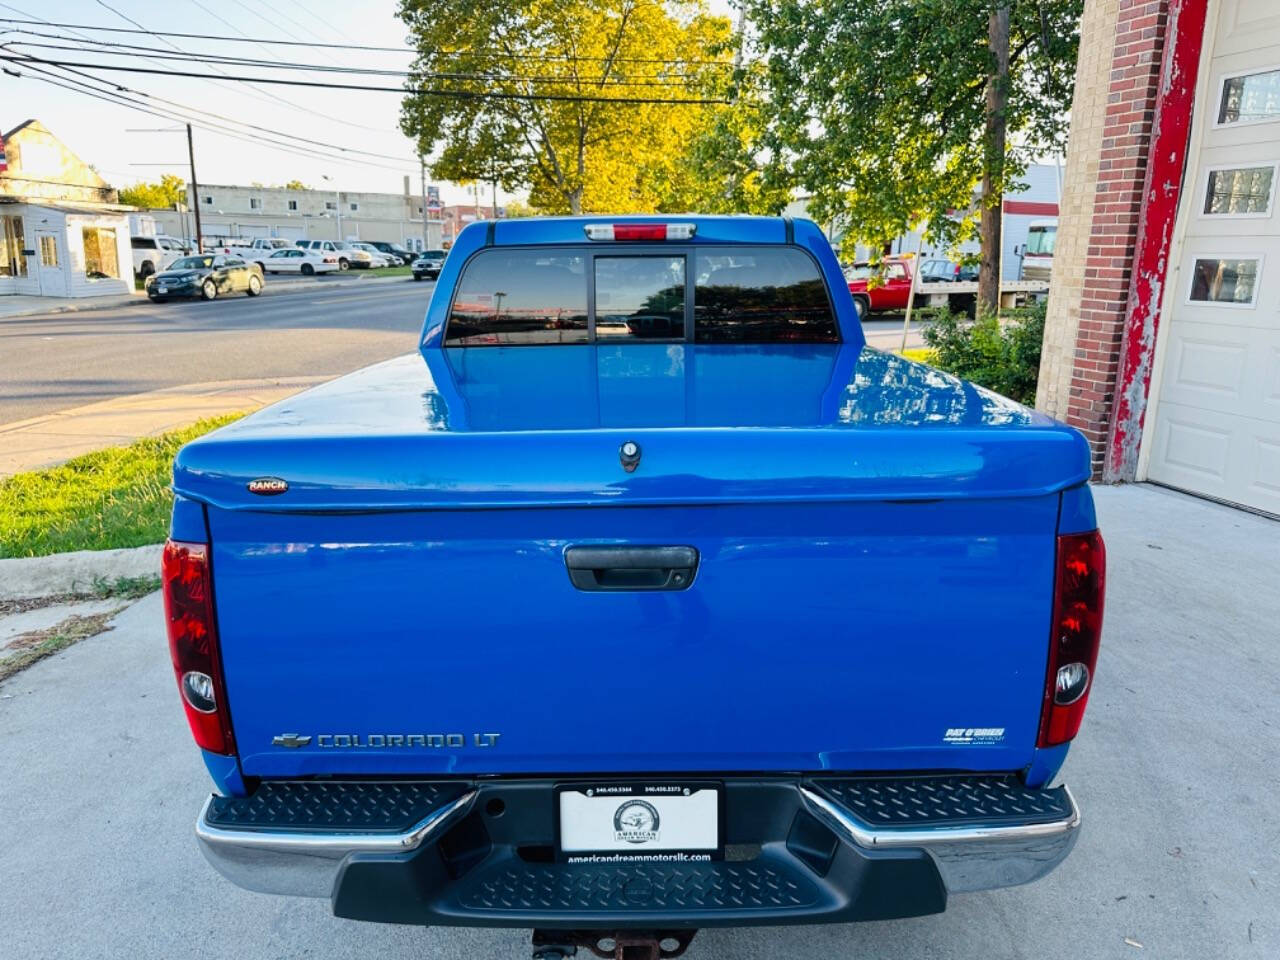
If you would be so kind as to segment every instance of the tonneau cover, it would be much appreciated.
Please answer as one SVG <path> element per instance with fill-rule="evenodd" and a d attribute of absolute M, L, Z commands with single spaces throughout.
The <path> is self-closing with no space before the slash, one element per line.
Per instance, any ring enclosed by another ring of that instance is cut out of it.
<path fill-rule="evenodd" d="M 223 509 L 263 511 L 372 511 L 451 508 L 1032 497 L 1053 493 L 1089 479 L 1088 447 L 1078 431 L 942 372 L 869 348 L 850 345 L 628 345 L 458 348 L 424 351 L 373 366 L 275 404 L 185 446 L 174 465 L 175 492 Z M 268 497 L 248 491 L 249 482 L 264 477 L 284 479 L 288 491 Z M 627 441 L 640 445 L 640 461 L 633 473 L 622 468 L 619 449 Z"/>

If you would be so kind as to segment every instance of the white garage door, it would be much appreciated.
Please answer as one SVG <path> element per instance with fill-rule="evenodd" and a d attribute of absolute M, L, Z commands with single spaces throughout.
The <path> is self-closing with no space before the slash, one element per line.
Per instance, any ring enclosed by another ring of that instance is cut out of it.
<path fill-rule="evenodd" d="M 1197 143 L 1193 144 L 1184 197 L 1189 204 L 1176 272 L 1170 271 L 1170 302 L 1148 469 L 1151 480 L 1280 515 L 1280 215 L 1275 198 L 1280 188 L 1280 4 L 1275 0 L 1225 0 L 1209 8 L 1217 23 L 1211 58 L 1202 62 Z"/>
<path fill-rule="evenodd" d="M 275 237 L 288 239 L 294 241 L 305 238 L 305 228 L 300 226 L 275 226 Z"/>

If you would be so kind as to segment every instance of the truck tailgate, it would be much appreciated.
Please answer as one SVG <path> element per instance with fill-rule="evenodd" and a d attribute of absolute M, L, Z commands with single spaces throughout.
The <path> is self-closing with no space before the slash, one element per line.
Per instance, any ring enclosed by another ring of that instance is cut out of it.
<path fill-rule="evenodd" d="M 1058 493 L 1016 498 L 711 504 L 614 507 L 586 506 L 297 513 L 208 508 L 222 655 L 237 746 L 247 775 L 678 771 L 774 771 L 938 769 L 1007 770 L 1027 765 L 1033 755 L 1046 667 Z M 565 565 L 567 547 L 605 544 L 691 546 L 701 558 L 691 587 L 670 591 L 589 592 L 574 587 Z"/>

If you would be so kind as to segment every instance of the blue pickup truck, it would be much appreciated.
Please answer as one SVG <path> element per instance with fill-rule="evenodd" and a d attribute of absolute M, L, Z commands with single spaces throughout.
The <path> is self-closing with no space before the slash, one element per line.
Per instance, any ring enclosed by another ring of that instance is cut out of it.
<path fill-rule="evenodd" d="M 565 957 L 581 946 L 621 957 L 674 957 L 700 927 L 902 918 L 944 911 L 949 895 L 1020 884 L 1048 874 L 1074 846 L 1081 816 L 1067 787 L 1051 785 L 1080 726 L 1099 650 L 1105 559 L 1088 486 L 1089 450 L 1078 432 L 959 378 L 867 347 L 841 268 L 822 233 L 805 219 L 683 216 L 531 219 L 476 223 L 461 232 L 431 299 L 417 351 L 311 389 L 188 444 L 174 462 L 175 507 L 163 567 L 169 645 L 186 716 L 217 788 L 197 818 L 197 841 L 218 871 L 250 890 L 328 898 L 339 917 L 408 924 L 533 927 L 535 957 Z"/>

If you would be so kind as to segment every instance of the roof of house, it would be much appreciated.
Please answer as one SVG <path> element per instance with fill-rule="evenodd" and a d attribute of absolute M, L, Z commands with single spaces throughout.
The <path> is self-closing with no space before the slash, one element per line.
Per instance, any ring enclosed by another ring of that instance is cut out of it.
<path fill-rule="evenodd" d="M 16 133 L 33 124 L 37 124 L 37 121 L 33 119 L 27 119 L 20 124 L 8 131 L 6 131 L 1 135 L 6 141 Z"/>

